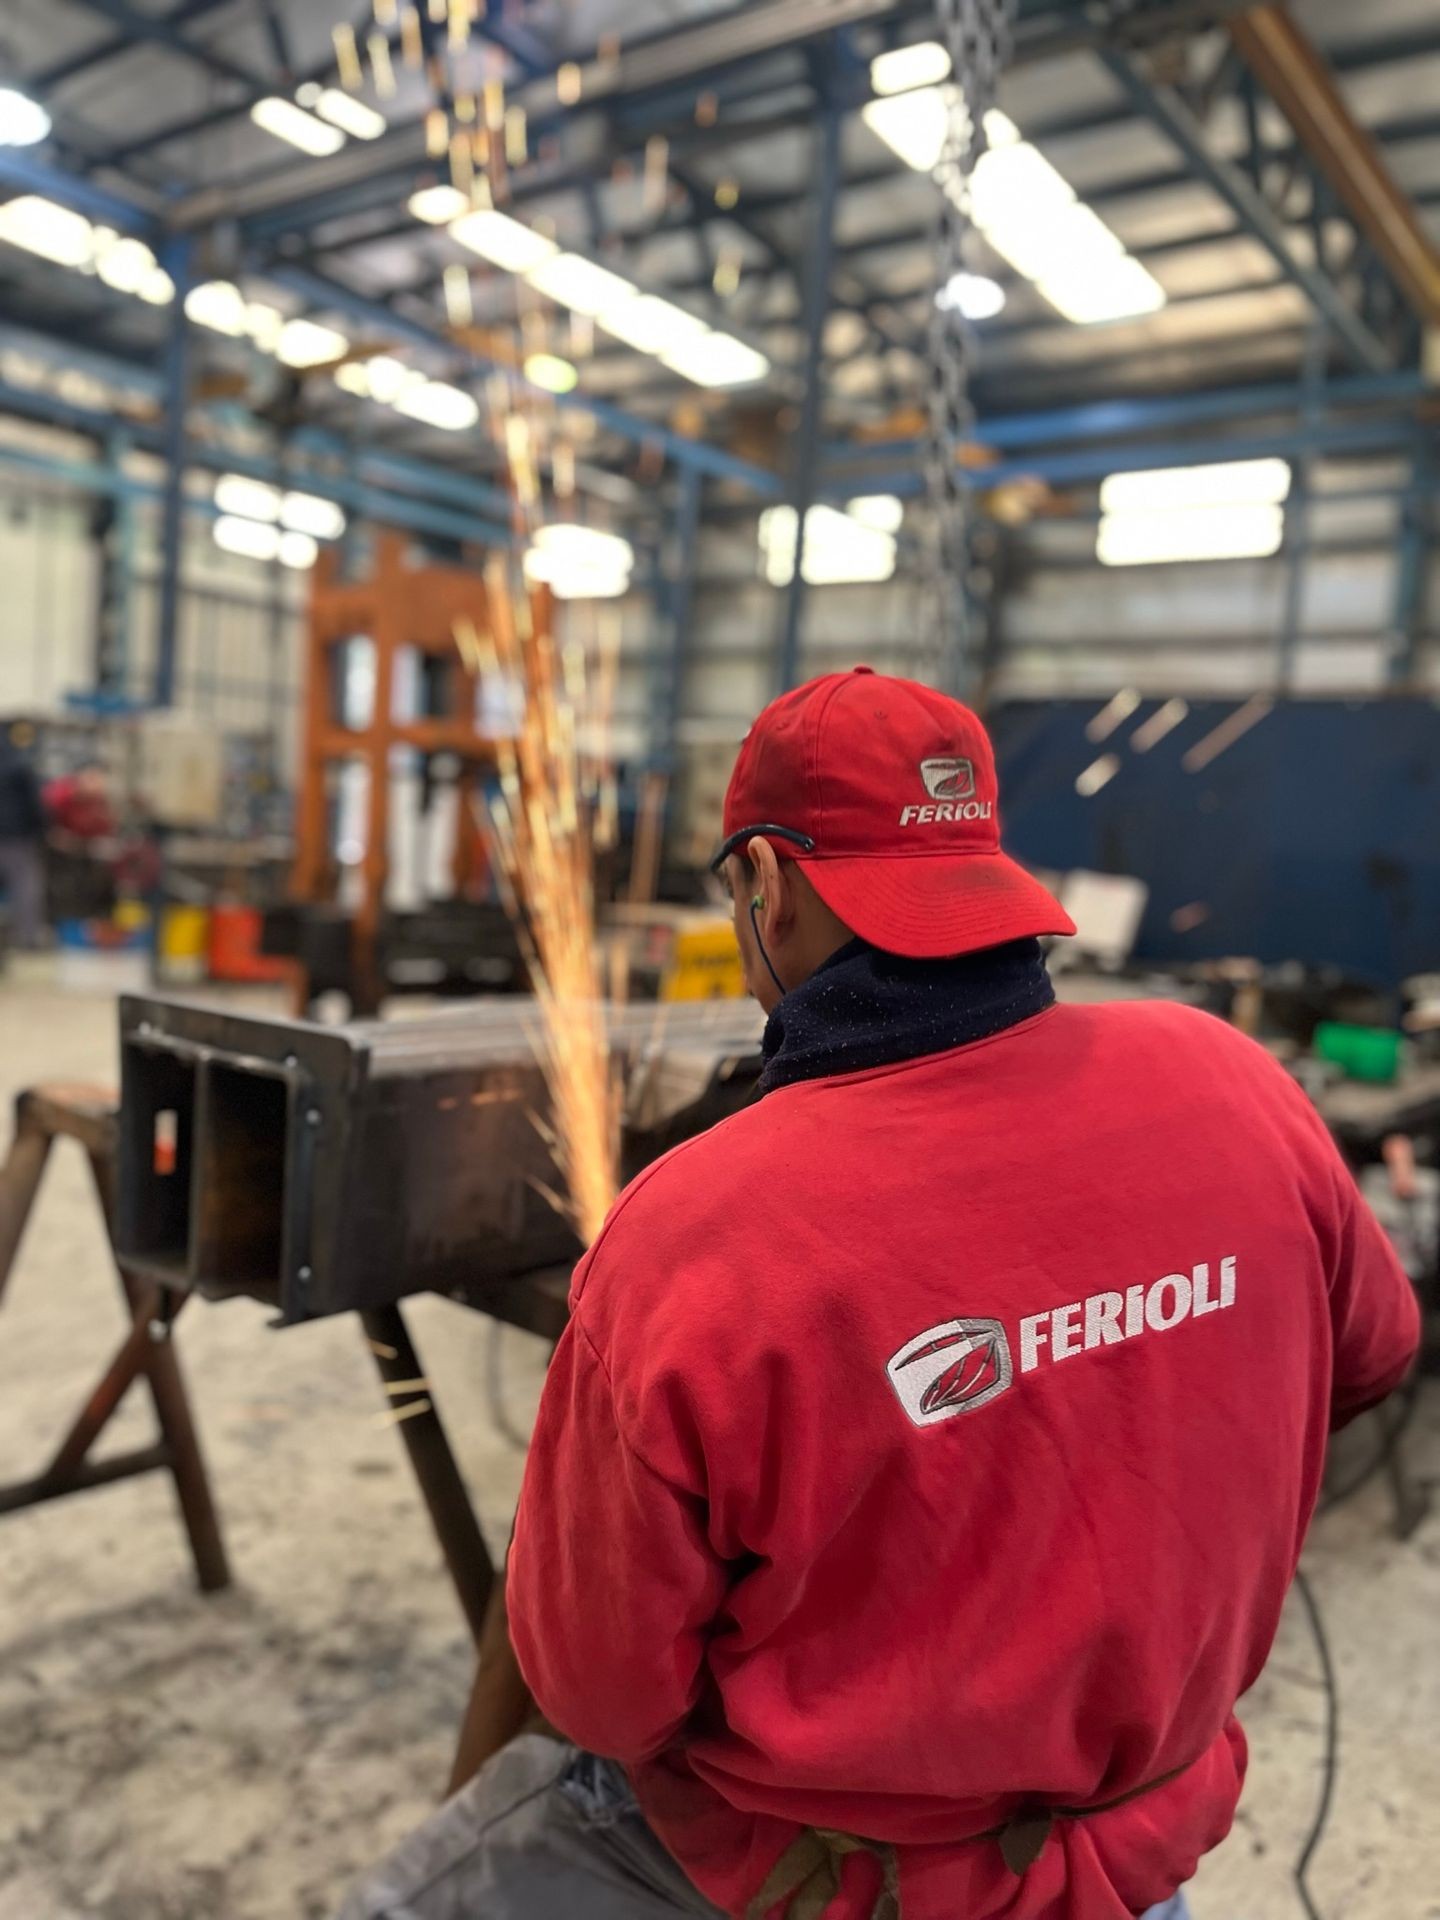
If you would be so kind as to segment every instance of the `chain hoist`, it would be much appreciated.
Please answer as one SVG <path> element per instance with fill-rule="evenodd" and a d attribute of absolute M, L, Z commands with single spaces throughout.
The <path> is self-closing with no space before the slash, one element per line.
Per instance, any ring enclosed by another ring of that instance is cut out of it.
<path fill-rule="evenodd" d="M 986 114 L 994 104 L 999 74 L 1009 53 L 1017 0 L 936 0 L 941 37 L 951 59 L 944 140 L 934 175 L 939 191 L 936 288 L 929 318 L 929 427 L 926 455 L 926 482 L 932 510 L 929 562 L 927 639 L 938 682 L 949 691 L 961 692 L 972 647 L 972 611 L 967 586 L 971 566 L 969 510 L 956 465 L 958 449 L 974 424 L 969 392 L 971 342 L 960 304 L 956 277 L 969 270 L 968 238 L 972 225 L 969 185 L 986 147 Z"/>

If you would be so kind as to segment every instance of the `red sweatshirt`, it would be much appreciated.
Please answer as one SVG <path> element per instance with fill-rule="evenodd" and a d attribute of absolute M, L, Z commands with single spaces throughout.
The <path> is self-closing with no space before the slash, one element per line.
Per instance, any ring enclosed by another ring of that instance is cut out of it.
<path fill-rule="evenodd" d="M 626 1763 L 650 1821 L 700 1890 L 738 1915 L 804 1823 L 897 1845 L 905 1920 L 1117 1920 L 1168 1898 L 1231 1826 L 1246 1762 L 1233 1705 L 1264 1665 L 1317 1495 L 1328 1429 L 1394 1388 L 1416 1352 L 1419 1319 L 1412 1291 L 1308 1101 L 1262 1050 L 1211 1018 L 1166 1003 L 1054 1008 L 987 1041 L 884 1069 L 786 1086 L 648 1169 L 623 1195 L 573 1283 L 573 1321 L 551 1364 L 509 1562 L 511 1630 L 524 1673 L 544 1714 L 579 1744 Z M 982 1833 L 1032 1798 L 1064 1806 L 1108 1801 L 1189 1763 L 1176 1780 L 1109 1812 L 1058 1823 L 1037 1864 L 1017 1879 Z M 833 1920 L 868 1916 L 880 1883 L 873 1857 L 850 1856 Z"/>

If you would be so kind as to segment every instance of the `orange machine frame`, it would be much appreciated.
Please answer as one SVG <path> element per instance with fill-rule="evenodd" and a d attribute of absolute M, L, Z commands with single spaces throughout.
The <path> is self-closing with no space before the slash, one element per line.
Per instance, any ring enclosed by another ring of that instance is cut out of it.
<path fill-rule="evenodd" d="M 495 762 L 494 744 L 481 733 L 477 718 L 478 671 L 456 644 L 456 623 L 468 619 L 480 634 L 489 631 L 488 603 L 483 578 L 458 566 L 409 566 L 405 536 L 385 529 L 376 537 L 373 573 L 364 580 L 342 580 L 340 554 L 335 548 L 323 549 L 313 570 L 304 676 L 304 699 L 292 897 L 301 902 L 330 901 L 338 877 L 327 829 L 328 769 L 345 761 L 362 760 L 370 769 L 366 839 L 361 865 L 363 889 L 355 925 L 357 978 L 377 991 L 376 954 L 389 871 L 390 759 L 394 745 L 455 754 L 462 760 L 460 823 L 454 857 L 455 891 L 462 894 L 483 866 L 483 847 L 475 812 L 477 773 Z M 406 648 L 453 662 L 448 715 L 397 723 L 393 710 L 395 658 Z M 375 649 L 375 695 L 368 727 L 348 729 L 334 709 L 334 649 L 355 637 L 369 638 Z"/>

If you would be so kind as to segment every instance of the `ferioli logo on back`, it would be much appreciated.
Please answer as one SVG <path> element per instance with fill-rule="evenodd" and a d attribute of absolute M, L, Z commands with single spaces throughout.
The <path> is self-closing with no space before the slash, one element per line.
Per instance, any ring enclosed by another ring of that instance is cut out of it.
<path fill-rule="evenodd" d="M 1016 1385 L 1016 1378 L 1100 1348 L 1170 1331 L 1182 1323 L 1235 1307 L 1237 1288 L 1237 1257 L 1225 1256 L 1214 1271 L 1209 1261 L 1119 1290 L 1105 1290 L 1061 1306 L 1020 1317 L 1018 1325 L 1018 1369 L 1004 1323 L 996 1318 L 953 1319 L 930 1327 L 907 1342 L 888 1361 L 886 1371 L 900 1404 L 914 1425 L 924 1428 L 987 1405 Z"/>
<path fill-rule="evenodd" d="M 993 802 L 976 799 L 976 783 L 973 761 L 960 757 L 936 757 L 921 760 L 919 770 L 925 791 L 931 798 L 931 804 L 905 806 L 900 816 L 901 827 L 918 823 L 924 825 L 945 821 L 974 821 L 991 819 L 994 809 Z"/>

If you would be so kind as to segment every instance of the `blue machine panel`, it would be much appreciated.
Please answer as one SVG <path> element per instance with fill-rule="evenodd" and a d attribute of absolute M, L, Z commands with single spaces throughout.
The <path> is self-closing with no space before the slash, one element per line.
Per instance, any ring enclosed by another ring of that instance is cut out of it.
<path fill-rule="evenodd" d="M 1137 944 L 1136 957 L 1164 961 L 1242 955 L 1336 966 L 1357 977 L 1389 988 L 1411 973 L 1440 969 L 1440 705 L 1423 699 L 1277 701 L 1202 768 L 1185 759 L 1241 708 L 1241 702 L 1193 701 L 1185 718 L 1146 752 L 1135 749 L 1135 734 L 1163 703 L 1147 700 L 1101 741 L 1086 736 L 1106 703 L 1081 701 L 1008 702 L 990 715 L 1000 765 L 1006 840 L 1013 853 L 1035 866 L 1133 874 L 1149 883 L 1150 901 Z M 1076 781 L 1104 755 L 1115 755 L 1120 768 L 1087 798 Z"/>

